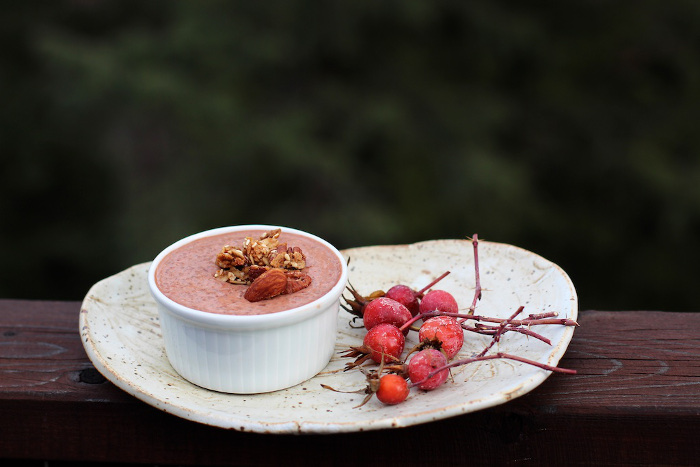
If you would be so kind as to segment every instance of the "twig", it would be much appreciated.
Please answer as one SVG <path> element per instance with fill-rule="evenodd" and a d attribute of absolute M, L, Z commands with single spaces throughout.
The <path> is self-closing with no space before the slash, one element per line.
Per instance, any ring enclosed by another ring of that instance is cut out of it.
<path fill-rule="evenodd" d="M 526 318 L 528 319 L 516 320 L 508 320 L 510 324 L 524 326 L 541 325 L 558 324 L 570 326 L 580 326 L 577 322 L 573 320 L 562 318 Z M 502 323 L 507 319 L 473 315 L 467 318 L 472 320 L 496 323 Z M 529 315 L 532 316 L 539 316 L 537 315 Z"/>
<path fill-rule="evenodd" d="M 449 274 L 450 274 L 450 271 L 447 271 L 441 275 L 437 278 L 432 281 L 427 285 L 415 293 L 416 296 L 422 298 L 423 294 L 429 289 L 435 285 L 439 282 Z"/>
<path fill-rule="evenodd" d="M 536 361 L 510 354 L 500 352 L 492 355 L 481 355 L 474 357 L 464 359 L 456 360 L 432 371 L 426 377 L 419 381 L 410 383 L 409 386 L 414 387 L 418 386 L 442 371 L 459 366 L 476 362 L 497 359 L 508 359 L 517 361 L 524 363 L 549 371 L 567 374 L 577 374 L 577 370 L 562 368 L 541 363 Z"/>
<path fill-rule="evenodd" d="M 499 324 L 508 321 L 510 325 L 517 326 L 523 326 L 546 325 L 556 324 L 570 326 L 580 326 L 575 320 L 560 318 L 537 318 L 533 319 L 529 318 L 518 320 L 507 318 L 497 318 L 478 315 L 472 315 L 461 313 L 455 313 L 436 311 L 420 313 L 400 327 L 402 331 L 411 327 L 417 320 L 438 316 L 448 316 L 457 318 L 461 318 L 460 322 L 465 329 L 472 330 L 464 323 L 469 320 L 495 323 Z M 542 315 L 547 316 L 551 316 L 550 312 Z M 536 317 L 540 315 L 529 315 L 532 317 Z"/>
<path fill-rule="evenodd" d="M 551 345 L 551 341 L 544 336 L 529 329 L 516 326 L 510 326 L 510 325 L 505 328 L 505 331 L 511 331 L 520 333 L 540 340 L 549 345 Z M 494 335 L 498 331 L 499 327 L 495 326 L 489 326 L 480 324 L 475 327 L 465 326 L 467 325 L 461 325 L 465 330 L 484 335 Z"/>
<path fill-rule="evenodd" d="M 475 279 L 475 291 L 473 300 L 468 312 L 468 314 L 472 315 L 476 309 L 477 301 L 481 299 L 482 293 L 482 289 L 480 279 L 479 267 L 478 244 L 478 234 L 475 233 L 472 238 L 473 249 L 474 253 Z"/>
<path fill-rule="evenodd" d="M 528 319 L 540 319 L 559 316 L 557 312 L 553 311 L 554 312 L 545 312 L 537 314 L 532 314 L 528 315 Z"/>
<path fill-rule="evenodd" d="M 480 357 L 485 355 L 491 348 L 496 343 L 500 341 L 500 337 L 503 333 L 505 329 L 516 316 L 521 313 L 525 306 L 520 306 L 511 316 L 508 320 L 501 322 L 498 329 L 494 335 L 491 341 L 478 356 Z"/>

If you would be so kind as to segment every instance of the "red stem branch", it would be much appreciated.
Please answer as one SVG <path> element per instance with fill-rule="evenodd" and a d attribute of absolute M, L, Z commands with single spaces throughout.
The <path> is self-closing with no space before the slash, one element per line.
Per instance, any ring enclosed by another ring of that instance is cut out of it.
<path fill-rule="evenodd" d="M 484 348 L 482 352 L 478 356 L 480 357 L 485 355 L 492 346 L 496 343 L 500 341 L 500 337 L 503 333 L 505 329 L 517 315 L 521 313 L 525 306 L 520 306 L 511 316 L 508 320 L 501 322 L 489 345 Z"/>
<path fill-rule="evenodd" d="M 459 366 L 476 362 L 497 359 L 508 359 L 531 365 L 548 371 L 567 374 L 577 374 L 576 370 L 562 368 L 541 363 L 536 361 L 510 354 L 498 352 L 500 353 L 489 355 L 482 355 L 464 359 L 456 360 L 432 371 L 423 379 L 419 381 L 410 383 L 408 387 L 413 387 L 418 386 L 442 371 Z"/>
<path fill-rule="evenodd" d="M 529 326 L 536 325 L 558 324 L 570 326 L 580 326 L 577 322 L 573 320 L 560 318 L 526 318 L 528 319 L 516 320 L 508 320 L 510 324 L 515 325 Z M 507 320 L 506 319 L 489 317 L 484 316 L 472 315 L 467 318 L 477 321 L 480 321 L 496 323 L 501 323 Z M 539 316 L 537 315 L 529 315 L 532 316 Z"/>
<path fill-rule="evenodd" d="M 556 324 L 570 326 L 580 326 L 575 320 L 560 318 L 539 318 L 533 319 L 529 318 L 520 320 L 505 318 L 496 318 L 477 315 L 472 315 L 461 313 L 454 313 L 435 311 L 420 313 L 400 327 L 402 331 L 408 328 L 418 320 L 438 316 L 448 316 L 458 318 L 462 318 L 461 322 L 464 329 L 473 330 L 463 323 L 468 320 L 480 321 L 500 324 L 507 321 L 511 326 L 523 326 L 546 325 Z M 545 315 L 549 316 L 549 312 Z M 539 316 L 537 315 L 529 315 L 532 316 Z"/>
<path fill-rule="evenodd" d="M 556 312 L 542 312 L 544 313 L 534 314 L 530 314 L 527 319 L 541 319 L 546 318 L 555 317 L 559 314 Z"/>
<path fill-rule="evenodd" d="M 480 278 L 479 267 L 478 244 L 478 234 L 475 233 L 472 238 L 473 249 L 474 253 L 475 279 L 475 291 L 473 300 L 469 310 L 468 314 L 472 315 L 476 308 L 477 301 L 481 299 L 482 293 Z"/>
<path fill-rule="evenodd" d="M 422 297 L 425 292 L 436 284 L 449 274 L 450 274 L 450 271 L 447 271 L 441 275 L 430 283 L 415 293 L 418 298 Z"/>
<path fill-rule="evenodd" d="M 551 345 L 551 341 L 544 336 L 529 329 L 515 326 L 508 325 L 505 329 L 505 331 L 511 331 L 520 333 L 540 340 L 549 345 Z M 477 327 L 473 327 L 462 325 L 463 328 L 468 331 L 473 332 L 484 335 L 495 335 L 499 328 L 500 327 L 492 326 L 480 325 Z"/>

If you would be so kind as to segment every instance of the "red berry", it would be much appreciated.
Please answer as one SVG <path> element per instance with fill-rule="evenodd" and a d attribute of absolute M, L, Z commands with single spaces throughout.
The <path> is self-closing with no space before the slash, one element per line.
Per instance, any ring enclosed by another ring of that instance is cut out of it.
<path fill-rule="evenodd" d="M 395 374 L 386 374 L 380 378 L 379 387 L 376 393 L 377 398 L 382 402 L 386 404 L 397 404 L 403 402 L 409 394 L 410 389 L 405 379 Z"/>
<path fill-rule="evenodd" d="M 416 292 L 406 285 L 395 285 L 386 292 L 385 297 L 393 299 L 402 304 L 411 312 L 412 316 L 416 316 L 419 312 L 419 301 Z"/>
<path fill-rule="evenodd" d="M 446 368 L 428 379 L 423 381 L 430 373 L 442 367 L 447 364 L 447 360 L 444 354 L 437 350 L 433 349 L 424 349 L 417 353 L 410 361 L 408 367 L 408 372 L 410 380 L 414 383 L 423 382 L 417 386 L 424 390 L 431 390 L 435 389 L 444 383 L 447 379 L 450 371 Z"/>
<path fill-rule="evenodd" d="M 381 323 L 388 323 L 399 327 L 412 318 L 410 311 L 402 304 L 392 299 L 384 297 L 380 297 L 369 302 L 366 306 L 363 313 L 363 319 L 364 325 L 367 330 L 371 330 L 375 326 Z M 406 333 L 409 332 L 407 328 Z"/>
<path fill-rule="evenodd" d="M 403 334 L 396 326 L 386 323 L 380 323 L 368 331 L 365 336 L 363 342 L 364 346 L 371 350 L 370 358 L 377 363 L 381 363 L 382 359 L 386 362 L 393 362 L 392 356 L 398 359 L 404 350 L 405 338 Z"/>
<path fill-rule="evenodd" d="M 422 342 L 427 340 L 433 342 L 439 342 L 440 347 L 445 353 L 448 360 L 452 359 L 462 348 L 464 341 L 464 330 L 455 318 L 447 316 L 436 316 L 424 322 L 419 331 L 419 341 Z"/>
<path fill-rule="evenodd" d="M 450 293 L 443 290 L 430 290 L 422 299 L 420 303 L 420 312 L 423 313 L 437 311 L 452 313 L 458 313 L 458 305 L 454 297 Z"/>

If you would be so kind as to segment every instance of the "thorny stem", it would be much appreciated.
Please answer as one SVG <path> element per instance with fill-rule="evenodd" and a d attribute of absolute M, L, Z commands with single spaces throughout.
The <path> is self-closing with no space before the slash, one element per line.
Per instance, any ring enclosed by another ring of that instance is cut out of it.
<path fill-rule="evenodd" d="M 558 315 L 558 313 L 553 311 L 554 312 L 545 312 L 537 314 L 531 314 L 527 317 L 530 319 L 540 319 L 559 316 Z"/>
<path fill-rule="evenodd" d="M 464 322 L 468 318 L 472 316 L 476 307 L 477 301 L 481 299 L 482 291 L 480 280 L 478 256 L 478 234 L 475 233 L 472 238 L 472 241 L 474 253 L 475 275 L 475 281 L 476 281 L 474 298 L 467 314 L 456 314 L 436 312 L 419 313 L 419 314 L 400 327 L 402 333 L 414 323 L 422 318 L 441 315 L 448 316 L 453 316 L 461 318 L 460 323 Z M 427 290 L 438 282 L 450 272 L 448 271 L 427 286 L 420 290 L 417 294 L 422 294 Z"/>
<path fill-rule="evenodd" d="M 495 323 L 499 324 L 508 321 L 510 325 L 517 326 L 526 326 L 556 324 L 570 326 L 580 326 L 575 320 L 560 318 L 548 318 L 557 314 L 553 312 L 536 315 L 529 315 L 528 318 L 520 320 L 512 320 L 504 318 L 497 318 L 459 313 L 454 313 L 435 311 L 431 311 L 418 314 L 399 328 L 403 331 L 412 325 L 412 324 L 421 319 L 437 316 L 449 316 L 457 318 L 463 318 L 462 323 L 468 320 L 481 321 Z M 462 324 L 465 329 L 470 330 L 466 325 Z"/>
<path fill-rule="evenodd" d="M 520 306 L 510 317 L 509 319 L 500 323 L 499 327 L 496 332 L 493 336 L 491 341 L 488 346 L 484 348 L 478 356 L 480 357 L 485 355 L 495 343 L 499 342 L 501 336 L 507 327 L 510 323 L 517 315 L 521 313 L 525 306 Z"/>
<path fill-rule="evenodd" d="M 511 331 L 520 333 L 540 340 L 549 345 L 551 345 L 551 341 L 547 338 L 538 333 L 535 332 L 528 329 L 510 325 L 506 327 L 505 331 Z M 472 327 L 464 325 L 462 326 L 465 330 L 484 335 L 493 335 L 498 331 L 499 327 L 494 326 L 478 325 L 476 327 Z"/>
<path fill-rule="evenodd" d="M 432 312 L 428 313 L 420 313 L 410 319 L 405 323 L 401 326 L 399 328 L 401 332 L 405 332 L 412 324 L 419 320 L 428 316 L 432 317 L 433 316 L 437 316 L 441 313 L 439 312 Z"/>
<path fill-rule="evenodd" d="M 474 253 L 475 279 L 475 292 L 473 300 L 468 312 L 469 316 L 473 314 L 476 308 L 477 301 L 481 299 L 482 291 L 480 280 L 479 268 L 478 245 L 478 234 L 475 233 L 472 238 L 472 241 Z"/>
<path fill-rule="evenodd" d="M 529 315 L 528 318 L 520 320 L 508 320 L 510 324 L 526 326 L 537 325 L 558 324 L 570 326 L 579 326 L 579 324 L 574 320 L 562 318 L 548 318 L 553 315 L 549 313 L 544 313 L 539 315 Z M 467 319 L 496 323 L 501 323 L 507 320 L 503 318 L 497 318 L 475 315 L 473 315 Z M 539 317 L 544 316 L 546 317 Z"/>
<path fill-rule="evenodd" d="M 435 285 L 449 274 L 450 274 L 450 271 L 447 271 L 441 275 L 437 278 L 421 289 L 414 294 L 418 297 L 422 297 L 425 292 L 429 289 Z"/>
<path fill-rule="evenodd" d="M 492 355 L 481 355 L 474 357 L 464 359 L 456 360 L 432 371 L 423 379 L 419 381 L 410 383 L 408 387 L 413 387 L 418 386 L 442 371 L 463 365 L 476 362 L 502 358 L 513 360 L 532 365 L 539 368 L 549 371 L 568 374 L 577 374 L 576 370 L 567 369 L 544 364 L 536 361 L 510 354 L 500 352 Z"/>

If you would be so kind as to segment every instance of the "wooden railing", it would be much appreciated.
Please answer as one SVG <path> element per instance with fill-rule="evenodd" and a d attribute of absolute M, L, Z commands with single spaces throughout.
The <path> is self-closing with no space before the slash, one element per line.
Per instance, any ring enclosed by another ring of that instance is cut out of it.
<path fill-rule="evenodd" d="M 273 435 L 236 432 L 199 424 L 165 413 L 121 391 L 96 371 L 84 352 L 78 329 L 80 302 L 0 300 L 0 460 L 88 461 L 150 464 L 245 465 L 578 465 L 700 465 L 700 313 L 672 313 L 641 311 L 581 311 L 574 337 L 559 366 L 578 370 L 578 375 L 551 375 L 542 385 L 526 395 L 490 409 L 406 428 L 330 435 Z"/>

